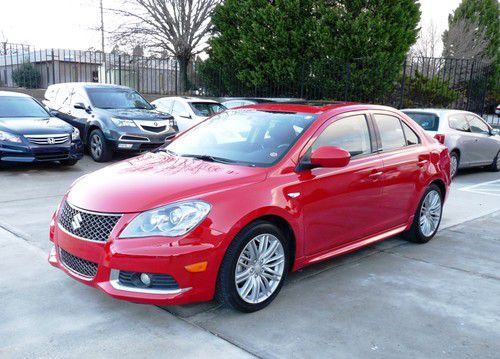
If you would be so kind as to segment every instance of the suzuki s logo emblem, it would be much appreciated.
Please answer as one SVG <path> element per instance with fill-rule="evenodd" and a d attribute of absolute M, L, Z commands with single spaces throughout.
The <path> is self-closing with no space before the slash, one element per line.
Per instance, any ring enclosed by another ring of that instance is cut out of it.
<path fill-rule="evenodd" d="M 74 231 L 80 228 L 83 220 L 80 214 L 81 213 L 77 213 L 77 214 L 73 216 L 73 221 L 72 219 L 71 225 Z"/>
<path fill-rule="evenodd" d="M 55 139 L 50 137 L 47 139 L 48 144 L 54 144 L 55 143 Z"/>

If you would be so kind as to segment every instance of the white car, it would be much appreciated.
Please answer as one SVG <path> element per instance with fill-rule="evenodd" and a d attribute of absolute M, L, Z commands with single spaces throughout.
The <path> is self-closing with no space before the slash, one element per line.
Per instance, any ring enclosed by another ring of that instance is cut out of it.
<path fill-rule="evenodd" d="M 152 102 L 158 110 L 172 115 L 175 119 L 179 128 L 179 132 L 183 132 L 209 117 L 227 109 L 221 104 L 213 100 L 197 98 L 195 97 L 163 97 Z"/>

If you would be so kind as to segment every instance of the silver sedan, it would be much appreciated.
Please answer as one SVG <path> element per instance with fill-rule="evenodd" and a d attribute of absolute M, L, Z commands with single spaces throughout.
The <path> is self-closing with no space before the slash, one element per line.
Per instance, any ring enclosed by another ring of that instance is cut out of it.
<path fill-rule="evenodd" d="M 430 134 L 442 143 L 446 145 L 450 152 L 451 160 L 451 176 L 454 176 L 460 168 L 487 166 L 494 171 L 500 171 L 500 140 L 499 131 L 493 128 L 480 117 L 473 113 L 465 111 L 440 109 L 404 109 L 403 112 L 419 124 Z"/>

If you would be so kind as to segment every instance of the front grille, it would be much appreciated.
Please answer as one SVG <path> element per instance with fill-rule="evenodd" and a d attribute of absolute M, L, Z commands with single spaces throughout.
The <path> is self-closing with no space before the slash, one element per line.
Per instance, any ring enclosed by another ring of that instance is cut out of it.
<path fill-rule="evenodd" d="M 83 239 L 101 242 L 106 242 L 119 219 L 122 216 L 118 214 L 106 214 L 92 213 L 74 208 L 66 202 L 65 202 L 60 212 L 59 219 L 59 225 L 68 232 L 73 235 Z"/>
<path fill-rule="evenodd" d="M 68 141 L 69 139 L 69 135 L 67 134 L 63 134 L 61 135 L 25 135 L 29 142 L 34 144 L 41 145 L 57 145 L 62 144 Z"/>
<path fill-rule="evenodd" d="M 86 277 L 94 278 L 97 272 L 97 264 L 93 262 L 83 259 L 73 255 L 66 251 L 60 248 L 60 257 L 62 262 L 66 267 L 79 274 Z"/>
<path fill-rule="evenodd" d="M 175 279 L 172 276 L 164 274 L 149 274 L 151 278 L 151 285 L 146 287 L 141 281 L 140 278 L 141 273 L 136 272 L 120 271 L 119 274 L 118 280 L 121 285 L 129 287 L 142 288 L 160 289 L 169 290 L 175 290 L 179 289 L 179 286 Z"/>
<path fill-rule="evenodd" d="M 142 125 L 141 128 L 146 131 L 157 133 L 159 133 L 164 131 L 168 128 L 166 126 L 154 127 Z"/>

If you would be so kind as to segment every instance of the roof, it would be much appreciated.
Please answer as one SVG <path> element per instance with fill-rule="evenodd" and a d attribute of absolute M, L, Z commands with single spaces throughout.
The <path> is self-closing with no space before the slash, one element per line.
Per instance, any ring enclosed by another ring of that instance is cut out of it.
<path fill-rule="evenodd" d="M 339 103 L 329 102 L 323 102 L 319 103 L 300 104 L 292 103 L 294 104 L 286 103 L 277 103 L 257 104 L 238 107 L 235 109 L 252 109 L 272 111 L 287 112 L 300 113 L 317 114 L 317 115 L 332 111 L 341 112 L 347 111 L 368 110 L 377 110 L 375 109 L 384 110 L 395 111 L 395 109 L 391 107 L 367 104 L 362 104 L 346 102 Z"/>
<path fill-rule="evenodd" d="M 163 97 L 155 100 L 155 101 L 160 100 L 166 99 L 171 100 L 178 100 L 185 101 L 198 102 L 215 103 L 219 103 L 216 101 L 211 99 L 195 97 L 183 96 L 174 96 L 170 97 Z"/>
<path fill-rule="evenodd" d="M 454 109 L 433 108 L 408 108 L 406 109 L 401 109 L 402 112 L 415 112 L 428 113 L 432 113 L 438 116 L 439 117 L 443 117 L 450 114 L 457 113 L 471 113 L 473 112 Z"/>
<path fill-rule="evenodd" d="M 26 94 L 17 92 L 9 91 L 0 91 L 0 97 L 26 97 L 30 98 L 32 97 Z"/>
<path fill-rule="evenodd" d="M 117 88 L 126 89 L 130 89 L 132 88 L 126 86 L 113 84 L 109 84 L 92 82 L 68 82 L 66 83 L 62 83 L 51 85 L 48 87 L 65 86 L 83 87 L 86 88 Z"/>

